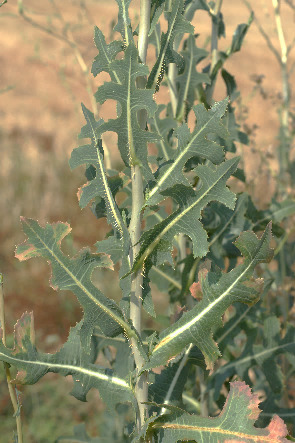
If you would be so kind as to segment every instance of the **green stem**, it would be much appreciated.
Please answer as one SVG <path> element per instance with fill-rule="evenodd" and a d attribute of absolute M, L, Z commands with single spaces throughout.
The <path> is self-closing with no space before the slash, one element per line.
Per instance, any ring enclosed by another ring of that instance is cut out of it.
<path fill-rule="evenodd" d="M 132 164 L 131 169 L 132 193 L 132 213 L 129 230 L 132 244 L 130 254 L 131 267 L 140 247 L 139 241 L 141 234 L 141 210 L 144 202 L 143 185 L 143 180 L 141 170 L 139 164 Z M 142 326 L 142 276 L 140 270 L 132 275 L 130 303 L 130 318 L 140 337 Z M 148 35 L 150 23 L 150 14 L 151 4 L 150 0 L 141 0 L 140 7 L 140 18 L 138 42 L 138 49 L 140 60 L 145 64 L 148 42 Z M 138 377 L 135 389 L 135 394 L 137 399 L 139 411 L 137 419 L 137 426 L 139 430 L 142 427 L 148 415 L 147 405 L 143 403 L 148 401 L 148 373 L 144 372 Z M 131 341 L 134 354 L 135 363 L 138 373 L 144 364 L 144 361 L 136 342 L 133 338 Z M 139 124 L 143 130 L 146 126 L 146 111 L 142 110 L 138 114 Z M 137 87 L 144 88 L 146 79 L 142 77 L 137 78 Z"/>
<path fill-rule="evenodd" d="M 220 17 L 220 13 L 222 4 L 222 0 L 217 0 L 214 9 L 211 14 L 212 19 L 211 42 L 211 63 L 210 70 L 209 74 L 212 75 L 213 71 L 218 60 L 218 29 Z M 211 105 L 216 82 L 216 76 L 212 81 L 210 85 L 207 90 L 206 96 L 208 104 Z"/>
<path fill-rule="evenodd" d="M 289 127 L 289 115 L 290 97 L 289 76 L 287 67 L 288 59 L 288 51 L 283 30 L 280 11 L 280 2 L 277 0 L 272 0 L 274 10 L 276 27 L 281 50 L 281 55 L 279 61 L 281 70 L 282 82 L 282 92 L 283 100 L 280 118 L 282 131 L 281 144 L 279 154 L 280 177 L 283 181 L 288 168 L 290 134 Z M 282 193 L 285 193 L 285 184 L 281 183 Z"/>
<path fill-rule="evenodd" d="M 23 443 L 22 425 L 20 412 L 19 409 L 19 404 L 16 393 L 15 389 L 12 384 L 12 379 L 10 370 L 10 366 L 7 362 L 3 362 L 10 396 L 12 405 L 13 406 L 14 414 L 16 420 L 17 432 L 18 443 Z M 6 348 L 6 335 L 5 320 L 4 305 L 3 282 L 3 277 L 0 273 L 0 319 L 2 331 L 2 342 Z"/>

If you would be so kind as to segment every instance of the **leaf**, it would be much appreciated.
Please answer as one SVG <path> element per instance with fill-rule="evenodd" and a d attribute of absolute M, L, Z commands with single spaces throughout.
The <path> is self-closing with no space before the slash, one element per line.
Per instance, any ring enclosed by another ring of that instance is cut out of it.
<path fill-rule="evenodd" d="M 91 112 L 82 104 L 83 113 L 87 122 L 86 128 L 84 126 L 84 136 L 86 136 L 86 129 L 87 127 L 87 135 L 91 138 L 92 143 L 87 145 L 81 146 L 73 150 L 71 156 L 69 163 L 72 170 L 73 169 L 84 164 L 89 164 L 94 165 L 96 170 L 95 177 L 91 180 L 79 190 L 79 205 L 83 208 L 93 199 L 99 196 L 104 199 L 107 211 L 107 219 L 109 224 L 112 224 L 113 228 L 118 230 L 122 237 L 125 236 L 127 241 L 129 236 L 127 228 L 124 224 L 108 183 L 108 179 L 106 174 L 102 152 L 101 140 L 97 138 L 96 131 L 101 125 L 101 123 L 96 121 L 92 112 Z"/>
<path fill-rule="evenodd" d="M 235 31 L 233 36 L 232 39 L 231 46 L 228 54 L 232 54 L 236 52 L 240 51 L 243 41 L 254 18 L 254 14 L 253 11 L 252 11 L 247 23 L 248 24 L 239 24 Z"/>
<path fill-rule="evenodd" d="M 113 236 L 109 236 L 109 237 L 103 240 L 96 242 L 96 244 L 95 245 L 98 253 L 104 253 L 110 256 L 111 260 L 115 265 L 122 257 L 123 253 L 122 240 L 120 237 L 118 232 L 116 232 Z"/>
<path fill-rule="evenodd" d="M 280 237 L 285 231 L 278 225 L 281 221 L 295 213 L 295 200 L 287 199 L 281 202 L 277 202 L 274 199 L 268 209 L 264 210 L 257 210 L 254 204 L 250 198 L 249 199 L 248 208 L 246 216 L 253 222 L 252 229 L 258 231 L 264 229 L 267 223 L 272 220 L 274 224 L 273 229 L 274 234 Z"/>
<path fill-rule="evenodd" d="M 132 41 L 124 52 L 124 59 L 120 60 L 115 60 L 111 63 L 110 68 L 116 75 L 119 80 L 117 83 L 113 81 L 105 83 L 99 87 L 95 95 L 96 99 L 99 103 L 103 103 L 108 99 L 116 100 L 120 105 L 120 115 L 115 119 L 111 119 L 101 125 L 96 131 L 97 138 L 99 138 L 103 132 L 108 131 L 116 132 L 118 136 L 118 145 L 121 156 L 126 166 L 133 164 L 140 163 L 143 169 L 143 173 L 147 179 L 152 179 L 153 176 L 147 162 L 147 143 L 158 140 L 157 134 L 141 129 L 138 122 L 137 115 L 138 111 L 145 109 L 150 117 L 155 113 L 157 106 L 153 99 L 153 92 L 149 90 L 137 88 L 135 84 L 136 78 L 142 76 L 146 76 L 149 71 L 147 66 L 138 62 L 138 52 Z"/>
<path fill-rule="evenodd" d="M 149 183 L 149 189 L 146 195 L 146 205 L 154 205 L 163 199 L 161 193 L 168 188 L 176 184 L 180 184 L 189 185 L 189 183 L 182 173 L 183 169 L 187 161 L 193 157 L 198 156 L 210 160 L 213 164 L 218 164 L 222 162 L 224 158 L 224 153 L 221 147 L 217 144 L 209 140 L 208 136 L 213 133 L 217 133 L 226 137 L 227 133 L 220 120 L 226 110 L 228 100 L 226 99 L 215 104 L 208 112 L 202 104 L 196 105 L 193 108 L 197 121 L 196 127 L 191 135 L 187 124 L 184 124 L 175 131 L 175 135 L 178 139 L 178 147 L 175 151 L 174 156 L 166 164 L 162 165 L 157 174 L 157 181 L 153 183 Z"/>
<path fill-rule="evenodd" d="M 276 200 L 273 200 L 270 206 L 265 212 L 265 220 L 267 220 L 272 219 L 274 222 L 279 223 L 286 218 L 294 214 L 295 212 L 295 200 L 288 199 L 281 202 L 277 202 Z"/>
<path fill-rule="evenodd" d="M 100 443 L 102 442 L 101 438 L 90 438 L 85 428 L 85 424 L 84 423 L 80 423 L 74 427 L 74 435 L 72 436 L 63 436 L 58 438 L 56 442 L 57 443 L 62 441 L 64 443 Z"/>
<path fill-rule="evenodd" d="M 155 28 L 158 23 L 159 18 L 163 11 L 165 4 L 165 0 L 152 0 L 151 5 L 151 10 L 150 25 L 149 34 L 147 35 L 151 36 L 154 31 Z"/>
<path fill-rule="evenodd" d="M 107 72 L 110 76 L 112 81 L 119 83 L 120 82 L 116 72 L 111 69 L 111 64 L 113 60 L 115 60 L 117 54 L 122 51 L 123 47 L 122 42 L 118 41 L 114 41 L 107 45 L 103 34 L 101 30 L 95 25 L 94 32 L 95 32 L 94 41 L 99 53 L 94 59 L 91 72 L 95 76 L 102 72 Z"/>
<path fill-rule="evenodd" d="M 192 239 L 194 256 L 203 257 L 208 251 L 207 235 L 199 220 L 201 216 L 202 209 L 212 200 L 217 200 L 233 209 L 235 202 L 235 196 L 225 185 L 227 180 L 236 168 L 240 158 L 235 158 L 226 161 L 214 169 L 205 165 L 199 165 L 195 168 L 195 172 L 202 182 L 202 186 L 198 191 L 194 191 L 191 187 L 187 187 L 181 184 L 175 185 L 161 194 L 165 196 L 170 196 L 175 200 L 178 205 L 178 209 L 164 220 L 156 225 L 151 230 L 144 232 L 140 240 L 141 244 L 139 253 L 135 260 L 133 267 L 134 272 L 144 265 L 147 260 L 156 265 L 163 262 L 162 254 L 171 251 L 172 247 L 172 241 L 175 235 L 182 233 L 186 234 Z"/>
<path fill-rule="evenodd" d="M 251 227 L 250 221 L 245 218 L 245 213 L 247 209 L 248 195 L 245 193 L 238 195 L 234 211 L 217 202 L 214 202 L 206 207 L 203 213 L 202 224 L 209 234 L 209 243 L 210 251 L 207 257 L 215 262 L 220 268 L 224 268 L 224 258 L 226 257 L 231 258 L 239 256 L 240 253 L 233 243 L 240 234 Z"/>
<path fill-rule="evenodd" d="M 148 78 L 146 88 L 153 88 L 156 83 L 156 92 L 159 88 L 160 82 L 162 81 L 165 71 L 169 63 L 175 63 L 179 69 L 183 66 L 183 58 L 174 50 L 173 45 L 175 37 L 180 34 L 189 33 L 194 33 L 194 27 L 183 17 L 184 4 L 184 0 L 174 0 L 172 3 L 172 11 L 167 13 L 168 28 L 166 33 L 162 33 L 160 45 L 160 51 L 158 57 Z"/>
<path fill-rule="evenodd" d="M 119 8 L 118 19 L 117 25 L 115 26 L 114 31 L 118 31 L 122 36 L 124 43 L 125 47 L 127 47 L 131 41 L 133 41 L 131 24 L 130 19 L 128 13 L 128 11 L 131 0 L 116 0 L 117 3 Z"/>
<path fill-rule="evenodd" d="M 293 427 L 290 429 L 294 429 L 295 421 L 295 407 L 284 407 L 280 406 L 284 397 L 285 393 L 279 398 L 271 392 L 265 388 L 266 394 L 266 399 L 261 404 L 261 408 L 263 411 L 259 418 L 259 425 L 264 426 L 269 423 L 269 418 L 275 414 L 282 418 L 285 422 L 291 425 Z M 294 437 L 289 439 L 294 442 Z"/>
<path fill-rule="evenodd" d="M 158 343 L 153 350 L 150 356 L 150 360 L 145 369 L 153 368 L 167 363 L 168 360 L 175 356 L 191 343 L 196 344 L 205 356 L 207 366 L 210 370 L 220 354 L 217 346 L 212 337 L 212 330 L 221 324 L 221 317 L 228 307 L 236 302 L 240 302 L 251 305 L 257 302 L 261 288 L 261 280 L 249 281 L 257 264 L 271 261 L 273 251 L 269 247 L 271 236 L 270 224 L 259 240 L 253 232 L 246 231 L 242 233 L 235 243 L 245 257 L 244 262 L 227 274 L 218 274 L 209 271 L 206 278 L 202 283 L 203 298 L 193 309 L 187 312 L 173 325 L 161 332 Z"/>
<path fill-rule="evenodd" d="M 18 371 L 16 378 L 16 383 L 27 384 L 34 384 L 42 377 L 49 372 L 58 373 L 63 376 L 71 375 L 74 382 L 74 387 L 71 394 L 81 401 L 86 401 L 86 395 L 91 388 L 96 388 L 99 392 L 102 399 L 107 405 L 111 409 L 115 408 L 116 404 L 120 403 L 129 402 L 133 403 L 135 399 L 130 383 L 123 379 L 116 376 L 111 370 L 102 368 L 95 364 L 91 359 L 91 354 L 86 353 L 82 344 L 80 335 L 83 327 L 83 320 L 74 327 L 70 329 L 70 333 L 67 341 L 58 352 L 54 354 L 50 354 L 38 352 L 31 339 L 34 334 L 33 327 L 33 319 L 32 314 L 25 313 L 17 323 L 15 327 L 14 335 L 15 339 L 13 350 L 6 348 L 1 342 L 0 347 L 0 359 L 16 367 Z"/>
<path fill-rule="evenodd" d="M 180 366 L 181 359 L 180 361 L 163 369 L 160 374 L 156 374 L 154 382 L 149 386 L 149 401 L 152 401 L 158 404 L 164 404 L 169 391 L 169 397 L 168 405 L 183 406 L 182 401 L 182 395 L 185 384 L 187 380 L 189 366 L 187 363 L 184 367 Z M 170 393 L 171 385 L 173 388 Z M 176 382 L 173 381 L 176 377 Z"/>
<path fill-rule="evenodd" d="M 152 129 L 159 135 L 159 140 L 155 143 L 158 148 L 158 157 L 162 157 L 165 161 L 169 161 L 174 156 L 175 152 L 170 141 L 172 132 L 177 126 L 176 120 L 170 117 L 160 118 L 160 113 L 167 107 L 163 104 L 158 106 L 158 108 L 153 118 L 149 120 Z"/>
<path fill-rule="evenodd" d="M 198 86 L 203 83 L 210 83 L 210 78 L 208 74 L 197 72 L 195 68 L 198 63 L 207 56 L 208 52 L 206 50 L 198 48 L 195 43 L 195 37 L 191 34 L 187 40 L 186 50 L 182 52 L 185 62 L 184 72 L 176 78 L 178 89 L 178 98 L 177 103 L 176 118 L 180 120 L 186 119 L 189 112 L 192 108 L 195 100 L 195 92 Z"/>
<path fill-rule="evenodd" d="M 254 427 L 254 424 L 260 413 L 258 406 L 259 400 L 257 395 L 251 393 L 251 389 L 243 382 L 236 381 L 230 384 L 230 391 L 222 411 L 217 417 L 212 418 L 210 417 L 206 418 L 181 412 L 168 415 L 155 419 L 149 427 L 149 433 L 156 432 L 159 436 L 161 443 L 175 443 L 179 441 L 188 440 L 201 441 L 205 443 L 265 443 L 269 442 L 274 443 L 287 443 L 287 428 L 283 421 L 279 416 L 275 415 L 272 419 L 268 427 L 263 429 Z"/>
<path fill-rule="evenodd" d="M 231 103 L 240 95 L 239 91 L 237 91 L 237 85 L 234 76 L 232 76 L 229 72 L 224 69 L 221 70 L 222 77 L 226 86 L 227 94 L 230 97 Z"/>
<path fill-rule="evenodd" d="M 94 268 L 99 266 L 112 267 L 112 264 L 107 256 L 91 254 L 88 250 L 82 250 L 78 256 L 73 258 L 64 255 L 61 250 L 61 241 L 71 230 L 70 226 L 65 223 L 48 224 L 43 228 L 35 220 L 22 218 L 23 229 L 27 237 L 27 241 L 17 247 L 16 256 L 19 260 L 26 260 L 33 257 L 41 256 L 47 259 L 51 263 L 52 269 L 52 275 L 51 284 L 54 289 L 66 290 L 70 290 L 75 293 L 84 311 L 84 323 L 81 334 L 82 339 L 85 346 L 89 346 L 90 339 L 94 326 L 98 326 L 105 335 L 112 336 L 119 334 L 124 330 L 127 335 L 134 334 L 131 330 L 129 325 L 125 321 L 121 310 L 114 301 L 105 297 L 98 288 L 95 287 L 91 281 L 91 275 Z"/>
<path fill-rule="evenodd" d="M 236 373 L 242 378 L 248 377 L 248 372 L 250 368 L 260 367 L 269 383 L 271 390 L 275 393 L 281 392 L 284 387 L 283 382 L 283 374 L 277 362 L 275 357 L 284 353 L 287 355 L 294 355 L 295 351 L 295 328 L 288 324 L 286 334 L 281 339 L 280 330 L 280 325 L 279 321 L 274 315 L 264 320 L 263 335 L 263 343 L 259 344 L 255 344 L 256 334 L 251 337 L 247 333 L 247 344 L 241 355 L 230 362 L 217 369 L 213 376 L 215 383 L 215 391 L 217 396 L 224 381 Z"/>
<path fill-rule="evenodd" d="M 163 369 L 160 374 L 155 374 L 152 384 L 150 377 L 149 394 L 149 401 L 152 401 L 159 405 L 163 405 L 163 407 L 175 406 L 179 407 L 183 407 L 182 395 L 186 384 L 190 368 L 192 364 L 199 366 L 205 370 L 205 365 L 203 355 L 196 346 L 192 348 L 188 348 L 185 352 L 183 352 L 177 362 L 169 365 Z"/>

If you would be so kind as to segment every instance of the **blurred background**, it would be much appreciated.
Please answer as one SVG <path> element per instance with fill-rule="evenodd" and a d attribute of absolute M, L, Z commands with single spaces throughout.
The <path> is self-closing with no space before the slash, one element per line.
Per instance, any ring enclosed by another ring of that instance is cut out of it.
<path fill-rule="evenodd" d="M 11 344 L 14 324 L 24 311 L 34 311 L 37 345 L 42 351 L 53 352 L 66 340 L 69 330 L 81 317 L 81 311 L 73 295 L 65 292 L 56 293 L 49 285 L 50 270 L 46 262 L 38 259 L 20 263 L 14 257 L 15 246 L 24 240 L 19 219 L 23 216 L 38 219 L 40 223 L 68 220 L 74 231 L 69 248 L 80 249 L 103 238 L 109 228 L 103 220 L 97 220 L 88 208 L 80 210 L 76 194 L 78 189 L 85 181 L 83 168 L 71 172 L 68 165 L 69 154 L 79 143 L 77 137 L 84 122 L 80 102 L 106 120 L 115 116 L 115 102 L 109 102 L 97 108 L 91 97 L 97 86 L 109 78 L 106 74 L 93 78 L 90 73 L 92 62 L 97 52 L 93 40 L 93 28 L 96 24 L 110 41 L 114 36 L 113 28 L 117 15 L 116 0 L 65 0 L 61 2 L 50 0 L 25 0 L 23 13 L 22 2 L 8 1 L 0 10 L 0 85 L 1 99 L 0 114 L 1 186 L 0 209 L 0 271 L 4 276 L 6 324 Z M 240 52 L 234 54 L 224 66 L 235 78 L 241 94 L 236 106 L 237 121 L 250 138 L 249 146 L 238 146 L 238 152 L 243 158 L 247 181 L 246 188 L 259 208 L 265 208 L 271 200 L 278 172 L 277 151 L 280 124 L 279 111 L 282 104 L 282 83 L 280 66 L 270 46 L 280 52 L 272 0 L 256 0 L 251 3 L 257 21 L 252 23 Z M 53 442 L 60 434 L 71 434 L 73 424 L 86 420 L 89 434 L 95 435 L 97 424 L 98 393 L 92 391 L 88 397 L 87 406 L 66 395 L 71 389 L 71 382 L 49 374 L 38 385 L 23 388 L 24 432 L 30 442 L 45 443 Z M 246 2 L 241 0 L 224 0 L 222 9 L 226 26 L 226 37 L 221 39 L 219 49 L 225 51 L 238 24 L 247 22 L 250 12 Z M 0 386 L 1 442 L 11 441 L 11 433 L 15 426 L 9 395 L 1 367 Z M 295 30 L 295 7 L 291 0 L 281 1 L 281 18 L 287 43 L 294 46 Z M 199 34 L 198 44 L 209 50 L 210 20 L 206 11 L 198 11 L 194 18 L 195 32 Z M 112 167 L 118 167 L 119 161 L 114 133 L 106 133 L 104 141 L 110 150 Z M 114 296 L 117 287 L 112 278 L 105 278 L 100 287 L 106 295 Z M 295 48 L 289 55 L 291 85 L 295 78 Z M 162 88 L 156 95 L 156 102 L 161 103 L 169 100 L 168 88 Z M 139 1 L 131 1 L 130 16 L 138 23 Z M 225 91 L 223 83 L 218 80 L 214 100 L 224 99 Z M 294 96 L 290 104 L 290 128 L 295 134 Z M 153 46 L 148 54 L 148 64 L 152 64 L 154 57 Z"/>

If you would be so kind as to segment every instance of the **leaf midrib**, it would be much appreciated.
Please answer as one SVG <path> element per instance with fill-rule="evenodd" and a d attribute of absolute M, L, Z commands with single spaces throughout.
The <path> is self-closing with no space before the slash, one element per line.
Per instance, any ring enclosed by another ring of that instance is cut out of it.
<path fill-rule="evenodd" d="M 110 189 L 108 185 L 106 176 L 104 168 L 104 166 L 102 163 L 101 156 L 99 152 L 98 145 L 99 141 L 97 137 L 93 126 L 87 115 L 86 118 L 91 128 L 96 146 L 96 151 L 100 169 L 101 174 L 103 181 L 104 191 L 105 193 L 115 220 L 118 226 L 120 232 L 123 237 L 123 228 L 121 222 L 121 221 L 118 216 L 115 206 L 112 194 L 111 195 Z"/>
<path fill-rule="evenodd" d="M 178 214 L 161 232 L 153 241 L 148 247 L 142 257 L 140 261 L 141 263 L 145 261 L 145 260 L 150 254 L 154 249 L 158 243 L 163 237 L 171 228 L 174 225 L 188 212 L 192 209 L 203 200 L 206 196 L 216 185 L 228 172 L 229 170 L 233 165 L 231 164 L 223 174 L 217 178 L 214 182 L 202 195 L 183 211 Z"/>
<path fill-rule="evenodd" d="M 294 347 L 294 341 L 283 344 L 270 348 L 267 349 L 256 354 L 252 354 L 239 360 L 235 360 L 234 362 L 227 364 L 218 369 L 215 374 L 223 369 L 227 369 L 232 367 L 234 366 L 238 366 L 252 360 L 252 359 L 256 360 L 263 356 L 264 356 L 268 354 L 272 354 L 277 351 L 293 345 Z"/>
<path fill-rule="evenodd" d="M 101 44 L 101 47 L 109 64 L 110 65 L 111 65 L 111 61 L 108 56 L 107 52 L 105 51 L 104 46 L 105 45 Z M 118 84 L 121 84 L 120 80 L 115 70 L 112 70 L 112 73 L 113 71 L 115 77 Z M 98 36 L 101 41 L 101 35 Z"/>
<path fill-rule="evenodd" d="M 178 165 L 182 159 L 189 150 L 194 141 L 195 141 L 206 128 L 212 120 L 216 117 L 214 112 L 214 114 L 208 120 L 205 125 L 202 126 L 196 134 L 195 134 L 187 145 L 185 149 L 179 154 L 175 160 L 171 165 L 165 172 L 151 191 L 149 191 L 148 198 L 148 199 L 145 204 L 148 205 L 148 202 L 153 195 L 157 192 L 162 185 L 171 174 L 173 171 Z"/>
<path fill-rule="evenodd" d="M 106 381 L 112 381 L 112 383 L 122 386 L 131 390 L 131 387 L 122 379 L 109 375 L 109 376 L 102 373 L 97 370 L 95 371 L 77 366 L 64 364 L 51 363 L 47 363 L 40 361 L 33 361 L 20 359 L 15 357 L 8 356 L 0 351 L 0 355 L 16 362 L 34 365 L 38 365 L 43 366 L 50 368 L 64 369 L 73 370 L 74 372 L 78 372 Z"/>
<path fill-rule="evenodd" d="M 185 101 L 186 103 L 188 91 L 192 75 L 193 60 L 193 46 L 191 43 L 190 51 L 189 62 L 187 74 L 187 78 L 186 80 L 182 102 L 180 109 L 177 114 L 178 116 L 182 114 L 182 111 L 184 107 Z"/>
<path fill-rule="evenodd" d="M 248 271 L 252 265 L 254 261 L 253 259 L 239 276 L 219 297 L 208 305 L 195 317 L 187 323 L 173 332 L 169 334 L 169 337 L 164 337 L 155 347 L 151 356 L 161 348 L 171 342 L 171 340 L 180 335 L 187 330 L 192 326 L 199 321 L 219 303 L 223 301 L 223 300 L 230 292 L 235 285 L 238 284 L 241 279 Z"/>
<path fill-rule="evenodd" d="M 222 429 L 220 424 L 218 427 L 207 427 L 193 425 L 189 425 L 173 423 L 165 423 L 163 424 L 161 423 L 157 426 L 152 426 L 155 428 L 176 430 L 193 431 L 198 432 L 206 434 L 210 433 L 210 434 L 220 434 L 224 435 L 235 436 L 241 439 L 246 438 L 252 440 L 253 442 L 257 441 L 261 441 L 262 436 L 264 440 L 266 442 L 274 443 L 274 440 L 272 436 L 268 437 L 267 435 L 256 435 L 248 434 L 244 432 L 232 431 L 233 430 Z"/>
<path fill-rule="evenodd" d="M 56 255 L 46 244 L 39 235 L 33 228 L 33 227 L 28 224 L 27 221 L 24 221 L 44 246 L 45 248 L 72 279 L 78 288 L 79 287 L 90 299 L 112 318 L 125 330 L 129 337 L 134 334 L 124 320 L 123 320 L 118 317 L 104 305 L 100 303 L 74 275 L 63 263 Z M 93 285 L 94 289 L 96 287 Z"/>
<path fill-rule="evenodd" d="M 178 14 L 179 7 L 177 7 L 176 12 L 173 18 L 172 23 L 172 24 L 168 30 L 166 35 L 167 35 L 166 43 L 162 52 L 162 56 L 160 56 L 159 66 L 158 67 L 157 72 L 155 76 L 156 81 L 158 80 L 163 64 L 164 59 L 165 59 L 167 48 L 170 43 L 170 40 L 173 29 L 175 24 L 176 18 Z M 173 13 L 171 13 L 170 18 L 172 14 Z"/>

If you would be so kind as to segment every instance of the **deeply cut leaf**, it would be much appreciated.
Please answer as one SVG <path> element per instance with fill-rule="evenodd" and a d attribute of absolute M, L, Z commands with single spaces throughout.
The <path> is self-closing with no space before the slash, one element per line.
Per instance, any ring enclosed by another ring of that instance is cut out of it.
<path fill-rule="evenodd" d="M 99 50 L 99 54 L 95 58 L 92 67 L 92 74 L 95 76 L 104 71 L 110 75 L 112 81 L 119 83 L 120 81 L 118 77 L 116 72 L 111 69 L 111 64 L 114 59 L 118 53 L 122 51 L 122 46 L 123 46 L 121 41 L 114 41 L 107 45 L 103 34 L 101 30 L 95 25 L 94 31 L 95 33 L 94 38 L 95 44 L 98 50 Z"/>
<path fill-rule="evenodd" d="M 124 224 L 108 183 L 108 178 L 106 174 L 102 152 L 101 140 L 98 139 L 95 130 L 101 126 L 101 122 L 96 122 L 93 113 L 91 112 L 82 104 L 83 111 L 87 124 L 84 128 L 84 135 L 86 135 L 86 129 L 87 128 L 88 137 L 90 137 L 92 141 L 91 145 L 87 145 L 81 146 L 73 150 L 71 156 L 69 163 L 72 169 L 84 164 L 90 164 L 96 167 L 96 174 L 94 178 L 81 188 L 79 192 L 79 202 L 81 207 L 83 208 L 93 199 L 99 196 L 104 199 L 107 211 L 108 223 L 112 224 L 113 228 L 118 230 L 122 236 L 129 237 L 127 228 Z"/>
<path fill-rule="evenodd" d="M 260 367 L 266 378 L 272 391 L 276 393 L 281 392 L 284 387 L 283 380 L 283 375 L 279 365 L 278 365 L 275 357 L 281 354 L 285 354 L 287 358 L 295 355 L 295 328 L 288 324 L 287 330 L 283 338 L 281 338 L 279 321 L 276 317 L 272 316 L 265 320 L 263 329 L 264 335 L 262 344 L 254 344 L 255 336 L 251 337 L 247 333 L 247 343 L 241 355 L 218 369 L 213 375 L 213 379 L 215 386 L 215 396 L 219 395 L 220 389 L 224 381 L 235 374 L 237 374 L 244 379 L 248 376 L 248 372 L 250 368 Z"/>
<path fill-rule="evenodd" d="M 149 432 L 156 431 L 162 443 L 176 443 L 180 441 L 192 440 L 205 443 L 287 443 L 287 428 L 283 421 L 279 416 L 275 415 L 266 429 L 253 427 L 260 413 L 258 406 L 259 400 L 257 395 L 251 393 L 251 389 L 243 382 L 236 381 L 231 384 L 229 393 L 222 411 L 219 416 L 213 418 L 209 417 L 207 418 L 180 412 L 160 417 L 153 422 L 150 426 Z"/>
<path fill-rule="evenodd" d="M 51 284 L 54 289 L 67 290 L 74 292 L 83 308 L 84 312 L 84 324 L 82 328 L 81 334 L 84 344 L 89 346 L 91 336 L 94 326 L 98 326 L 105 335 L 110 336 L 116 335 L 124 331 L 128 336 L 133 335 L 129 325 L 125 321 L 122 312 L 113 300 L 106 298 L 97 287 L 95 287 L 91 281 L 91 274 L 96 266 L 112 267 L 112 264 L 108 256 L 91 254 L 88 250 L 82 250 L 77 257 L 71 258 L 65 256 L 61 250 L 61 241 L 71 230 L 70 226 L 64 223 L 48 224 L 43 228 L 35 220 L 22 218 L 23 229 L 28 238 L 26 242 L 18 246 L 16 252 L 16 257 L 20 260 L 26 260 L 33 257 L 41 256 L 47 259 L 51 263 L 52 269 L 52 275 Z"/>
<path fill-rule="evenodd" d="M 27 384 L 34 384 L 42 377 L 49 372 L 58 373 L 63 376 L 71 375 L 74 382 L 74 387 L 71 394 L 81 401 L 86 401 L 87 392 L 92 388 L 98 389 L 101 397 L 109 408 L 114 409 L 117 403 L 134 402 L 134 397 L 132 389 L 129 382 L 116 376 L 112 370 L 101 368 L 92 361 L 91 354 L 87 354 L 81 342 L 80 335 L 82 331 L 83 325 L 82 321 L 73 328 L 72 327 L 67 341 L 57 353 L 53 354 L 38 352 L 32 341 L 34 335 L 32 314 L 25 313 L 17 323 L 14 330 L 15 341 L 13 350 L 7 348 L 0 342 L 0 359 L 16 367 L 19 371 L 16 377 L 16 383 Z"/>
<path fill-rule="evenodd" d="M 116 82 L 113 81 L 105 83 L 99 87 L 95 95 L 98 102 L 103 103 L 109 99 L 116 100 L 120 105 L 120 114 L 118 118 L 109 120 L 97 129 L 97 138 L 105 131 L 112 131 L 117 133 L 118 137 L 118 145 L 122 159 L 126 165 L 140 163 L 143 169 L 143 173 L 147 179 L 152 179 L 153 176 L 147 162 L 147 143 L 158 140 L 157 134 L 141 129 L 138 122 L 137 115 L 138 111 L 145 109 L 150 117 L 153 115 L 157 108 L 157 106 L 153 99 L 153 92 L 149 90 L 137 88 L 135 83 L 137 77 L 143 77 L 147 75 L 149 71 L 147 66 L 138 61 L 138 52 L 133 42 L 131 42 L 124 53 L 124 59 L 112 61 L 110 68 L 117 76 L 120 81 Z"/>
<path fill-rule="evenodd" d="M 183 174 L 183 169 L 187 161 L 191 158 L 195 156 L 210 160 L 213 164 L 218 164 L 222 162 L 224 158 L 224 153 L 222 149 L 219 145 L 208 138 L 210 134 L 215 133 L 226 138 L 227 132 L 221 122 L 221 118 L 225 113 L 228 101 L 226 99 L 215 104 L 208 112 L 202 104 L 197 105 L 193 107 L 194 112 L 197 120 L 196 127 L 191 135 L 188 127 L 185 123 L 175 131 L 175 135 L 178 139 L 178 147 L 175 151 L 174 155 L 166 164 L 162 165 L 157 174 L 157 181 L 149 183 L 149 189 L 146 195 L 146 205 L 153 205 L 158 203 L 163 199 L 161 192 L 176 184 L 190 185 Z"/>
<path fill-rule="evenodd" d="M 186 119 L 188 112 L 192 109 L 195 99 L 195 93 L 198 86 L 203 83 L 210 83 L 209 75 L 204 73 L 200 73 L 196 71 L 196 65 L 208 54 L 206 50 L 198 48 L 195 44 L 195 37 L 191 34 L 187 40 L 187 46 L 183 54 L 185 61 L 185 68 L 183 73 L 177 77 L 177 82 L 179 90 L 178 95 L 176 115 L 177 119 Z"/>
<path fill-rule="evenodd" d="M 176 185 L 162 193 L 163 196 L 171 196 L 179 206 L 178 210 L 173 213 L 164 220 L 142 235 L 141 242 L 141 247 L 133 267 L 134 271 L 138 270 L 147 260 L 155 264 L 161 263 L 162 257 L 157 257 L 164 252 L 172 250 L 172 241 L 175 235 L 182 233 L 186 234 L 192 239 L 194 256 L 203 257 L 208 251 L 207 234 L 199 220 L 201 216 L 202 209 L 212 200 L 216 200 L 234 210 L 235 196 L 225 185 L 227 180 L 236 169 L 240 158 L 234 158 L 223 163 L 214 169 L 206 165 L 199 165 L 195 168 L 195 172 L 202 182 L 202 186 L 198 191 L 194 191 L 191 187 L 187 187 L 181 184 Z"/>
<path fill-rule="evenodd" d="M 203 299 L 191 310 L 187 312 L 174 324 L 162 332 L 159 337 L 159 341 L 151 353 L 146 369 L 164 365 L 173 357 L 183 350 L 190 343 L 196 344 L 204 355 L 208 368 L 212 369 L 215 361 L 220 354 L 217 346 L 212 337 L 213 328 L 221 324 L 221 317 L 229 306 L 236 302 L 241 302 L 250 305 L 258 301 L 262 280 L 249 281 L 257 264 L 271 261 L 273 252 L 269 247 L 271 236 L 271 229 L 269 225 L 260 239 L 252 232 L 243 232 L 235 243 L 245 257 L 244 262 L 228 273 L 219 275 L 210 271 L 202 283 Z"/>
<path fill-rule="evenodd" d="M 179 69 L 183 66 L 183 58 L 174 50 L 173 45 L 176 36 L 180 34 L 189 33 L 194 33 L 194 27 L 187 21 L 183 15 L 184 7 L 184 0 L 174 0 L 172 3 L 172 7 L 171 12 L 167 12 L 168 28 L 166 33 L 162 33 L 158 58 L 149 76 L 147 83 L 147 88 L 153 88 L 156 83 L 156 92 L 159 88 L 160 82 L 162 81 L 165 71 L 169 63 L 176 63 Z"/>

